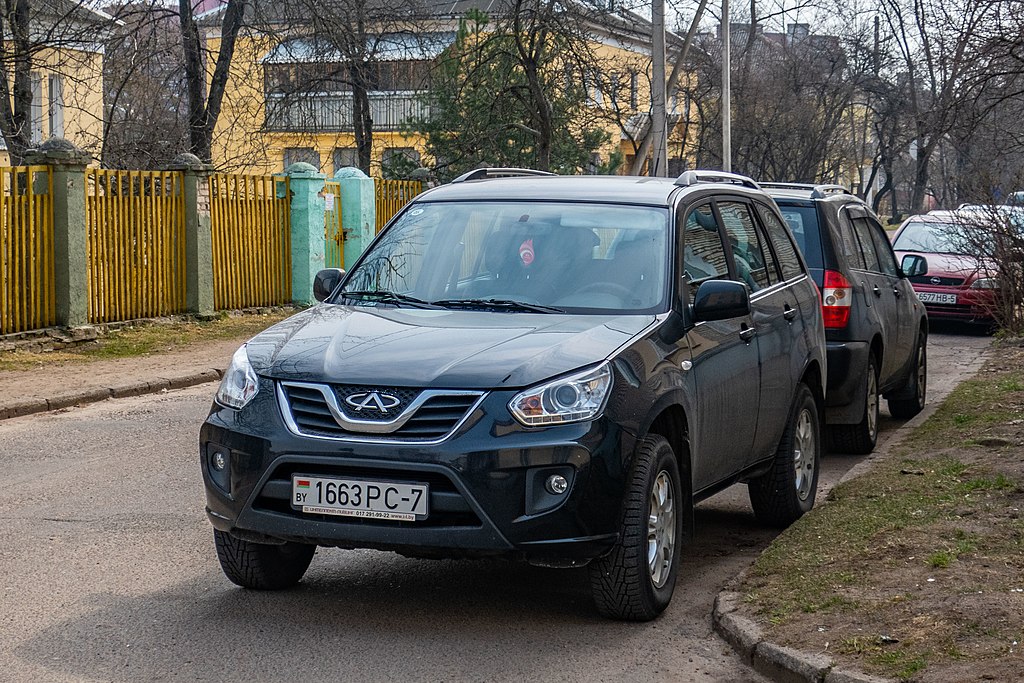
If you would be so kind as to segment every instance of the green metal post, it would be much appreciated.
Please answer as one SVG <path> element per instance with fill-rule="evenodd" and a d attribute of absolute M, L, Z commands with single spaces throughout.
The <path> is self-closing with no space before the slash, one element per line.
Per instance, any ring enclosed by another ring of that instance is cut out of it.
<path fill-rule="evenodd" d="M 325 267 L 325 251 L 324 200 L 322 194 L 325 176 L 308 163 L 298 162 L 284 170 L 289 177 L 291 193 L 290 207 L 292 286 L 292 301 L 297 305 L 311 305 L 315 303 L 313 295 L 313 283 L 317 272 Z"/>
<path fill-rule="evenodd" d="M 340 184 L 340 194 L 344 240 L 344 263 L 350 267 L 365 250 L 375 235 L 376 219 L 376 204 L 374 180 L 365 175 L 360 169 L 351 167 L 337 170 L 334 177 Z"/>

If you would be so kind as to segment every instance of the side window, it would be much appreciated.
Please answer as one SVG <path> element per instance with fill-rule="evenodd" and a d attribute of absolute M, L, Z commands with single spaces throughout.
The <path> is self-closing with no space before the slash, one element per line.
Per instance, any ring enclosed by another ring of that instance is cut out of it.
<path fill-rule="evenodd" d="M 853 220 L 856 235 L 859 241 L 865 264 L 866 270 L 878 273 L 882 272 L 878 257 L 875 250 L 871 227 L 867 220 L 862 218 L 858 218 Z"/>
<path fill-rule="evenodd" d="M 799 276 L 804 273 L 788 230 L 768 208 L 758 205 L 757 211 L 775 248 L 775 252 L 778 257 L 783 279 L 788 280 Z"/>
<path fill-rule="evenodd" d="M 839 221 L 839 231 L 840 242 L 838 246 L 845 257 L 845 261 L 850 267 L 863 270 L 866 266 L 856 235 L 854 233 L 853 223 L 845 213 L 841 211 Z"/>
<path fill-rule="evenodd" d="M 757 231 L 748 205 L 738 202 L 727 201 L 718 203 L 719 210 L 732 250 L 738 278 L 749 286 L 752 293 L 770 285 L 764 256 Z"/>
<path fill-rule="evenodd" d="M 874 221 L 867 219 L 858 219 L 865 222 L 869 231 L 874 244 L 880 267 L 882 273 L 893 277 L 897 276 L 898 270 L 897 264 L 889 240 L 884 235 L 884 229 Z"/>
<path fill-rule="evenodd" d="M 683 264 L 685 277 L 691 283 L 698 283 L 704 280 L 727 276 L 728 272 L 727 260 L 718 225 L 710 204 L 704 204 L 691 210 L 685 221 L 683 239 Z M 691 288 L 691 299 L 695 288 Z"/>

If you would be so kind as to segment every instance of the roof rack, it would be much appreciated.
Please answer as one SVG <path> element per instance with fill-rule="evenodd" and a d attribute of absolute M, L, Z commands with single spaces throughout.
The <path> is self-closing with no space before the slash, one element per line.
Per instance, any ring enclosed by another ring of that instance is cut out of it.
<path fill-rule="evenodd" d="M 833 184 L 788 183 L 781 182 L 760 182 L 761 188 L 772 189 L 805 190 L 810 191 L 812 199 L 822 198 L 834 194 L 854 194 L 841 185 Z"/>
<path fill-rule="evenodd" d="M 746 176 L 722 171 L 693 170 L 682 173 L 677 179 L 674 184 L 678 186 L 687 187 L 700 183 L 727 183 L 740 185 L 752 189 L 758 190 L 760 187 L 754 180 Z"/>
<path fill-rule="evenodd" d="M 548 177 L 558 175 L 549 172 L 530 169 L 516 168 L 504 168 L 497 167 L 493 168 L 478 168 L 463 174 L 450 182 L 457 183 L 485 179 L 504 177 Z"/>

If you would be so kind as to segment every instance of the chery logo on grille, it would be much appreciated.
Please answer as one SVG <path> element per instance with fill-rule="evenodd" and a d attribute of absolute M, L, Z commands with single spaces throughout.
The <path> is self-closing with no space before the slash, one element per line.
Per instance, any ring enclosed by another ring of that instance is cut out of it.
<path fill-rule="evenodd" d="M 354 408 L 356 412 L 361 412 L 364 410 L 376 410 L 383 414 L 387 414 L 389 410 L 398 406 L 401 402 L 399 398 L 387 393 L 375 391 L 352 394 L 345 398 L 345 402 Z"/>

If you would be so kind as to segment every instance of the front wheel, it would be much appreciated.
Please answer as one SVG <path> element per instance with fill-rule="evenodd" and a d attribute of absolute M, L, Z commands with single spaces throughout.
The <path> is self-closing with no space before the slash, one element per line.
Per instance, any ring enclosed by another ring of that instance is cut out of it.
<path fill-rule="evenodd" d="M 281 545 L 275 545 L 256 543 L 237 538 L 215 528 L 214 532 L 217 555 L 223 571 L 229 580 L 242 587 L 260 590 L 279 590 L 293 586 L 301 579 L 310 564 L 316 549 L 315 545 L 295 543 L 285 543 Z"/>
<path fill-rule="evenodd" d="M 769 471 L 748 483 L 748 490 L 755 516 L 763 523 L 774 526 L 786 527 L 812 508 L 815 500 L 820 460 L 820 431 L 819 408 L 812 393 L 806 385 L 799 384 L 786 427 Z"/>
<path fill-rule="evenodd" d="M 927 380 L 927 336 L 923 330 L 919 334 L 918 346 L 916 353 L 914 375 L 912 379 L 913 385 L 913 392 L 907 399 L 889 399 L 887 403 L 892 416 L 899 419 L 908 419 L 914 417 L 923 410 L 926 402 Z"/>
<path fill-rule="evenodd" d="M 689 480 L 683 487 L 675 453 L 665 438 L 658 435 L 649 435 L 641 441 L 624 501 L 622 521 L 619 539 L 609 554 L 591 562 L 590 569 L 592 591 L 598 611 L 605 617 L 635 621 L 648 621 L 659 615 L 670 602 L 677 577 L 680 552 L 690 500 Z"/>

